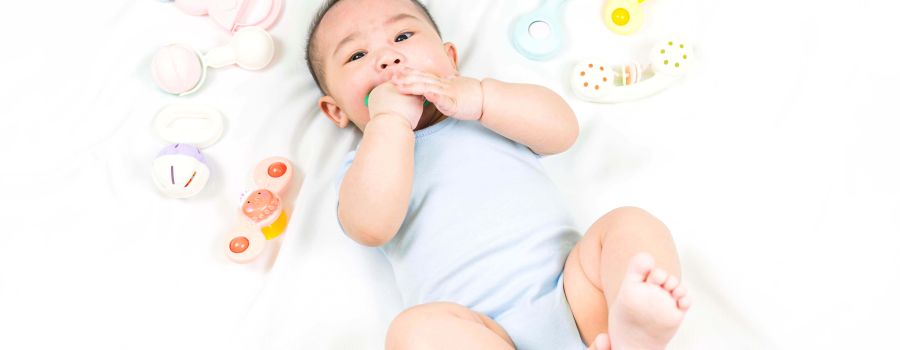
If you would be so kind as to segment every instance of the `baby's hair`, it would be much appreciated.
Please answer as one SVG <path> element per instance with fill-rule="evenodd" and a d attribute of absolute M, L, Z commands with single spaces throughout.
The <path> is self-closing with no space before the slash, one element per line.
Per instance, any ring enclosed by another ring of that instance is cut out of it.
<path fill-rule="evenodd" d="M 327 94 L 325 87 L 323 87 L 323 73 L 319 67 L 317 47 L 313 44 L 313 39 L 320 24 L 325 14 L 336 4 L 342 0 L 327 0 L 318 11 L 308 31 L 308 36 L 306 46 L 306 60 L 307 66 L 314 79 L 317 86 L 323 95 Z M 425 16 L 437 33 L 440 38 L 440 31 L 428 10 L 419 0 L 410 0 Z"/>

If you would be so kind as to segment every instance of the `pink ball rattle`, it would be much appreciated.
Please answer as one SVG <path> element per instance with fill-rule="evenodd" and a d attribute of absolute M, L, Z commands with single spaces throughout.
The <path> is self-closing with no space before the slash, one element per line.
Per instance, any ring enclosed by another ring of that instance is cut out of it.
<path fill-rule="evenodd" d="M 157 85 L 166 92 L 178 95 L 187 95 L 197 90 L 205 80 L 207 67 L 217 68 L 235 64 L 242 68 L 250 70 L 258 70 L 267 66 L 272 60 L 274 56 L 274 41 L 266 31 L 258 27 L 247 27 L 238 31 L 227 45 L 211 49 L 204 55 L 185 45 L 175 44 L 167 46 L 158 51 L 153 58 L 151 65 L 152 76 Z"/>
<path fill-rule="evenodd" d="M 283 233 L 287 225 L 287 216 L 284 206 L 284 196 L 292 180 L 294 171 L 289 160 L 281 157 L 270 157 L 260 162 L 255 168 L 252 175 L 254 184 L 253 188 L 242 195 L 242 200 L 238 216 L 240 221 L 236 228 L 227 234 L 225 240 L 225 253 L 232 260 L 239 263 L 247 263 L 259 256 L 267 246 L 267 241 L 274 239 Z"/>

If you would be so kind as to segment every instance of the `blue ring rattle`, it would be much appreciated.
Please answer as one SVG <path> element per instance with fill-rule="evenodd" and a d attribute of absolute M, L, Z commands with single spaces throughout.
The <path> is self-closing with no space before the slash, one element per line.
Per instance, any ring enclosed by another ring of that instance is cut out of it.
<path fill-rule="evenodd" d="M 537 9 L 521 16 L 514 22 L 511 32 L 512 42 L 517 51 L 524 56 L 532 60 L 546 60 L 552 57 L 562 48 L 564 41 L 562 30 L 561 9 L 566 0 L 545 0 Z"/>

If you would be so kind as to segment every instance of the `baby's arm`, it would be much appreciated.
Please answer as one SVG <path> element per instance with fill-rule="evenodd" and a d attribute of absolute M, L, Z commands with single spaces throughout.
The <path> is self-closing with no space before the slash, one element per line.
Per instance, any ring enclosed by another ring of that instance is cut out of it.
<path fill-rule="evenodd" d="M 572 109 L 558 94 L 547 88 L 535 85 L 506 83 L 492 79 L 483 79 L 481 83 L 483 98 L 483 109 L 481 123 L 486 127 L 508 138 L 527 146 L 536 153 L 547 155 L 563 152 L 573 145 L 579 133 L 579 126 Z"/>
<path fill-rule="evenodd" d="M 533 151 L 540 154 L 553 154 L 565 151 L 575 142 L 579 132 L 578 123 L 571 108 L 560 96 L 551 90 L 537 85 L 507 83 L 492 79 L 480 80 L 457 75 L 441 77 L 407 68 L 395 76 L 394 81 L 402 93 L 422 95 L 434 104 L 442 113 L 458 119 L 479 120 L 486 127 L 508 138 L 527 146 Z"/>
<path fill-rule="evenodd" d="M 415 139 L 411 124 L 415 121 L 405 116 L 421 117 L 422 103 L 421 97 L 401 95 L 389 84 L 373 90 L 369 108 L 371 119 L 365 127 L 362 139 L 356 155 L 341 184 L 339 196 L 338 214 L 339 220 L 346 233 L 355 241 L 366 246 L 380 246 L 391 240 L 399 229 L 406 215 L 412 190 L 413 166 L 413 154 Z"/>

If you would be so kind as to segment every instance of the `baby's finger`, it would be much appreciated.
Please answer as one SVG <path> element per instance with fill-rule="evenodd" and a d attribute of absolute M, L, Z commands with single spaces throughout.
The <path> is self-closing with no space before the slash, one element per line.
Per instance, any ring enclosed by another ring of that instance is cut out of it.
<path fill-rule="evenodd" d="M 446 80 L 436 75 L 422 71 L 416 70 L 409 68 L 405 68 L 400 70 L 396 76 L 399 78 L 417 78 L 441 81 Z"/>
<path fill-rule="evenodd" d="M 420 70 L 408 67 L 404 67 L 396 71 L 402 75 L 429 75 L 434 76 L 434 75 Z"/>
<path fill-rule="evenodd" d="M 456 114 L 458 110 L 456 102 L 453 98 L 447 95 L 440 93 L 434 93 L 430 92 L 424 94 L 425 99 L 431 102 L 442 113 L 448 116 L 452 116 Z"/>
<path fill-rule="evenodd" d="M 396 84 L 397 89 L 402 93 L 406 94 L 423 95 L 430 92 L 433 93 L 440 93 L 444 90 L 442 86 L 424 82 L 419 83 L 403 84 Z"/>
<path fill-rule="evenodd" d="M 431 75 L 421 74 L 398 74 L 393 77 L 392 81 L 396 84 L 412 84 L 419 83 L 440 84 L 444 82 L 435 76 Z"/>

